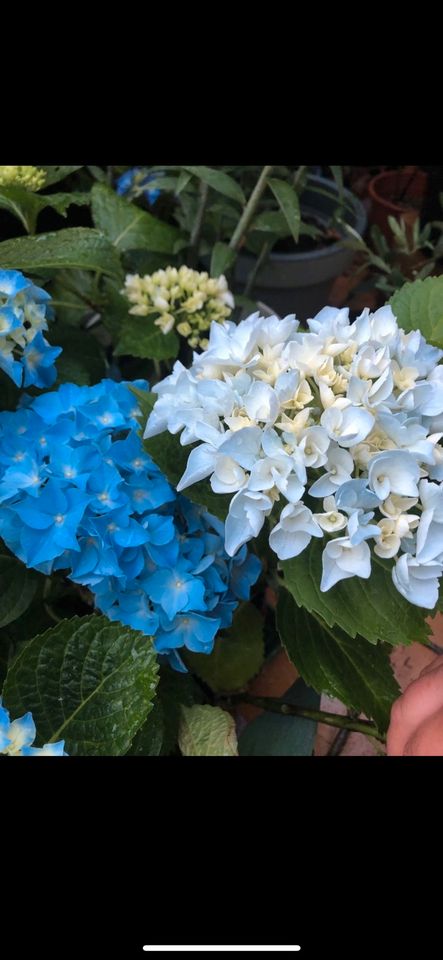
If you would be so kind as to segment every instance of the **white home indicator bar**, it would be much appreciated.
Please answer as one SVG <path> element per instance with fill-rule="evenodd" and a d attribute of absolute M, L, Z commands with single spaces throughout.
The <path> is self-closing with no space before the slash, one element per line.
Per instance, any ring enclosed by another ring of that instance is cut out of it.
<path fill-rule="evenodd" d="M 164 952 L 203 952 L 207 951 L 220 952 L 228 951 L 231 952 L 287 952 L 300 951 L 300 945 L 292 945 L 260 946 L 254 945 L 248 946 L 244 945 L 232 946 L 228 946 L 214 945 L 210 946 L 194 945 L 195 946 L 187 945 L 182 946 L 174 945 L 144 945 L 143 951 Z"/>

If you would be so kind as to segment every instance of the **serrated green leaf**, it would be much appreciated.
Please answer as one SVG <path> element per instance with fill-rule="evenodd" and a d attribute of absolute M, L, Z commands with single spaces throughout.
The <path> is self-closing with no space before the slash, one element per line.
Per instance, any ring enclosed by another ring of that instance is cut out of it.
<path fill-rule="evenodd" d="M 46 171 L 46 178 L 42 189 L 64 179 L 72 173 L 82 168 L 82 166 L 64 166 L 56 165 L 54 166 L 44 166 L 38 168 Z"/>
<path fill-rule="evenodd" d="M 37 728 L 38 744 L 65 739 L 65 749 L 71 755 L 121 755 L 127 752 L 133 738 L 151 710 L 158 678 L 158 666 L 151 639 L 118 623 L 111 623 L 105 616 L 90 616 L 66 620 L 31 640 L 9 669 L 3 691 L 4 704 L 14 717 L 31 710 Z"/>
<path fill-rule="evenodd" d="M 112 244 L 121 251 L 140 248 L 160 253 L 173 253 L 174 244 L 180 235 L 177 228 L 158 219 L 148 212 L 138 207 L 128 200 L 118 195 L 109 187 L 101 183 L 95 183 L 91 190 L 92 206 L 92 214 L 95 226 L 103 231 Z"/>
<path fill-rule="evenodd" d="M 195 705 L 191 707 L 182 707 L 182 716 L 179 733 L 179 747 L 183 756 L 238 756 L 237 741 L 234 721 L 231 715 L 222 709 L 208 705 Z"/>
<path fill-rule="evenodd" d="M 185 470 L 189 455 L 194 445 L 181 446 L 178 436 L 177 437 L 165 432 L 155 437 L 143 440 L 144 447 L 148 453 L 166 476 L 170 483 L 176 487 Z M 228 494 L 222 495 L 214 493 L 207 481 L 200 481 L 186 490 L 187 498 L 204 507 L 212 514 L 222 520 L 226 518 L 231 498 Z M 157 398 L 155 394 L 141 391 L 131 385 L 131 389 L 137 397 L 142 411 L 141 424 L 143 433 L 149 415 Z"/>
<path fill-rule="evenodd" d="M 122 328 L 120 337 L 114 351 L 115 355 L 130 355 L 135 357 L 146 358 L 167 359 L 176 358 L 179 350 L 179 339 L 173 330 L 165 335 L 155 323 L 152 318 L 128 315 Z"/>
<path fill-rule="evenodd" d="M 182 169 L 197 177 L 211 188 L 244 206 L 246 201 L 243 191 L 237 182 L 230 176 L 224 172 L 204 166 L 185 166 Z"/>
<path fill-rule="evenodd" d="M 90 202 L 90 197 L 88 193 L 81 193 L 77 192 L 46 195 L 29 191 L 22 187 L 16 186 L 0 187 L 0 208 L 5 209 L 21 221 L 28 233 L 34 234 L 39 213 L 45 208 L 51 207 L 62 216 L 66 216 L 66 211 L 70 205 L 84 205 Z"/>
<path fill-rule="evenodd" d="M 443 275 L 407 283 L 394 293 L 389 302 L 401 328 L 407 331 L 419 329 L 427 341 L 438 347 L 443 348 Z"/>
<path fill-rule="evenodd" d="M 295 190 L 289 184 L 284 181 L 272 178 L 267 181 L 286 219 L 290 231 L 294 239 L 295 243 L 298 243 L 300 231 L 301 216 L 299 198 Z"/>
<path fill-rule="evenodd" d="M 219 693 L 236 691 L 244 687 L 258 672 L 263 663 L 264 656 L 263 617 L 252 603 L 244 603 L 236 610 L 231 628 L 216 638 L 213 650 L 209 655 L 187 652 L 183 657 L 190 670 L 195 673 L 215 692 Z"/>
<path fill-rule="evenodd" d="M 29 606 L 36 592 L 39 580 L 38 574 L 28 568 L 16 558 L 3 553 L 0 557 L 0 627 L 3 627 L 20 617 Z"/>
<path fill-rule="evenodd" d="M 392 704 L 400 695 L 401 691 L 395 679 L 386 647 L 372 645 L 360 636 L 352 638 L 336 625 L 332 628 L 324 626 L 304 609 L 298 607 L 288 590 L 281 589 L 277 610 L 277 625 L 280 636 L 290 658 L 308 685 L 316 690 L 337 698 L 349 707 L 364 713 L 369 718 L 373 719 L 383 734 L 388 728 Z"/>
<path fill-rule="evenodd" d="M 132 756 L 156 756 L 160 755 L 162 749 L 164 730 L 163 708 L 160 700 L 156 697 L 153 708 L 144 723 L 135 736 L 127 755 Z"/>
<path fill-rule="evenodd" d="M 367 580 L 356 576 L 339 582 L 327 592 L 320 592 L 323 543 L 316 540 L 298 557 L 285 561 L 281 565 L 284 575 L 284 584 L 293 596 L 298 606 L 320 615 L 328 626 L 338 625 L 353 638 L 359 634 L 373 644 L 383 640 L 393 645 L 411 643 L 415 641 L 424 642 L 431 631 L 425 620 L 428 613 L 405 600 L 393 585 L 389 565 L 373 558 L 371 577 Z"/>
<path fill-rule="evenodd" d="M 0 268 L 10 268 L 33 272 L 41 268 L 74 268 L 94 270 L 122 279 L 122 272 L 117 252 L 104 235 L 95 229 L 76 227 L 30 237 L 22 237 L 0 243 Z"/>
<path fill-rule="evenodd" d="M 226 272 L 235 260 L 235 252 L 226 243 L 220 242 L 216 242 L 212 251 L 210 267 L 210 273 L 211 277 L 218 277 Z"/>
<path fill-rule="evenodd" d="M 266 712 L 249 723 L 239 738 L 239 756 L 312 756 L 317 728 L 317 722 L 313 720 L 294 716 L 288 716 Z M 300 679 L 284 694 L 284 699 L 306 709 L 319 710 L 320 698 L 318 694 Z"/>

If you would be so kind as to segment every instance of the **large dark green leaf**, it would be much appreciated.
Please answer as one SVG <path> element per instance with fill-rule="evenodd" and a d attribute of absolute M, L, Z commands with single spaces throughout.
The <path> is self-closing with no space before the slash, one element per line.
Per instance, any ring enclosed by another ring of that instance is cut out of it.
<path fill-rule="evenodd" d="M 16 186 L 0 187 L 0 208 L 5 209 L 19 220 L 23 225 L 28 233 L 34 233 L 38 216 L 43 209 L 49 206 L 56 210 L 60 215 L 65 216 L 68 208 L 71 204 L 82 205 L 90 203 L 89 193 L 65 193 L 46 195 L 31 192 L 22 187 Z"/>
<path fill-rule="evenodd" d="M 14 557 L 2 553 L 0 557 L 0 627 L 5 626 L 20 617 L 30 604 L 36 591 L 39 580 L 39 576 Z"/>
<path fill-rule="evenodd" d="M 212 653 L 208 655 L 186 652 L 184 658 L 187 666 L 203 680 L 215 692 L 232 692 L 244 687 L 258 672 L 264 659 L 263 617 L 252 603 L 244 603 L 235 613 L 231 628 L 222 635 L 217 636 Z"/>
<path fill-rule="evenodd" d="M 336 625 L 332 629 L 320 623 L 304 609 L 298 607 L 289 592 L 281 589 L 277 611 L 277 624 L 281 639 L 291 659 L 306 682 L 316 690 L 337 698 L 350 707 L 375 720 L 379 730 L 384 733 L 388 726 L 392 703 L 401 692 L 395 679 L 386 647 L 374 646 L 360 636 L 352 638 Z"/>
<path fill-rule="evenodd" d="M 100 183 L 96 183 L 91 190 L 93 219 L 96 226 L 102 230 L 115 247 L 121 251 L 136 248 L 142 248 L 161 253 L 173 253 L 175 241 L 179 238 L 179 232 L 177 228 L 165 223 L 127 200 L 119 196 L 109 187 Z"/>
<path fill-rule="evenodd" d="M 317 722 L 309 719 L 292 716 L 286 716 L 273 713 L 264 713 L 249 723 L 239 739 L 239 756 L 312 756 L 317 727 Z M 320 696 L 313 690 L 307 687 L 302 680 L 297 680 L 283 698 L 305 709 L 319 710 Z"/>
<path fill-rule="evenodd" d="M 66 166 L 57 165 L 53 166 L 45 166 L 38 168 L 46 171 L 46 177 L 44 187 L 49 186 L 64 179 L 72 173 L 82 168 L 81 166 Z"/>
<path fill-rule="evenodd" d="M 153 708 L 144 723 L 135 736 L 127 755 L 134 756 L 157 756 L 161 753 L 164 735 L 164 727 L 163 708 L 160 700 L 156 697 Z"/>
<path fill-rule="evenodd" d="M 179 733 L 179 747 L 183 756 L 219 756 L 230 757 L 238 755 L 235 722 L 230 714 L 218 707 L 207 705 L 182 706 L 182 716 Z"/>
<path fill-rule="evenodd" d="M 175 488 L 183 474 L 192 445 L 181 447 L 178 436 L 177 437 L 165 432 L 157 436 L 143 441 L 146 450 Z M 186 496 L 193 501 L 205 507 L 211 513 L 223 520 L 226 518 L 231 498 L 229 495 L 214 494 L 208 481 L 200 481 L 186 490 Z M 147 418 L 157 398 L 155 394 L 147 393 L 131 387 L 138 399 L 142 414 L 142 433 L 144 430 Z"/>
<path fill-rule="evenodd" d="M 246 201 L 243 191 L 238 183 L 230 176 L 224 172 L 204 166 L 185 166 L 182 169 L 196 176 L 214 190 L 234 200 L 243 205 Z"/>
<path fill-rule="evenodd" d="M 419 329 L 428 341 L 438 347 L 443 348 L 443 275 L 407 283 L 394 293 L 389 302 L 401 328 L 407 331 Z"/>
<path fill-rule="evenodd" d="M 299 199 L 295 190 L 285 181 L 272 178 L 267 180 L 276 198 L 282 212 L 285 217 L 290 231 L 296 244 L 299 239 L 301 217 Z"/>
<path fill-rule="evenodd" d="M 328 626 L 338 625 L 353 638 L 358 634 L 375 644 L 380 640 L 393 644 L 408 644 L 414 641 L 425 641 L 431 630 L 424 620 L 428 613 L 405 600 L 393 586 L 389 565 L 373 557 L 371 577 L 367 580 L 356 576 L 340 582 L 326 592 L 320 592 L 323 544 L 316 539 L 299 557 L 281 563 L 284 574 L 284 583 L 299 606 L 320 615 Z"/>
<path fill-rule="evenodd" d="M 157 662 L 151 639 L 118 623 L 111 623 L 106 617 L 91 616 L 66 620 L 30 641 L 9 669 L 3 691 L 4 703 L 14 717 L 31 710 L 36 724 L 39 743 L 65 740 L 66 750 L 70 755 L 118 755 L 126 753 L 133 738 L 151 710 L 157 682 Z"/>
<path fill-rule="evenodd" d="M 0 243 L 0 268 L 6 269 L 11 268 L 33 273 L 41 268 L 54 268 L 63 267 L 95 270 L 119 278 L 123 277 L 117 252 L 104 235 L 95 229 L 76 227 L 30 237 L 22 237 Z"/>
<path fill-rule="evenodd" d="M 121 334 L 114 352 L 117 356 L 122 355 L 130 355 L 135 357 L 146 358 L 167 359 L 176 358 L 179 348 L 179 338 L 173 330 L 165 334 L 155 324 L 153 318 L 128 315 L 121 329 Z"/>

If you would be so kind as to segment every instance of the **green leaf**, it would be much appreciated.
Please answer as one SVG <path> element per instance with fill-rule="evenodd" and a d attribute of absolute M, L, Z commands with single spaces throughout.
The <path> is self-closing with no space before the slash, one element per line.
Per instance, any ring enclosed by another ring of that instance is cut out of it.
<path fill-rule="evenodd" d="M 141 248 L 160 253 L 173 253 L 174 244 L 179 236 L 178 228 L 163 222 L 126 199 L 119 196 L 109 187 L 100 183 L 95 183 L 91 190 L 92 204 L 92 213 L 95 226 L 102 230 L 115 247 L 122 251 L 129 249 Z"/>
<path fill-rule="evenodd" d="M 105 278 L 103 286 L 105 301 L 101 309 L 101 318 L 103 323 L 111 335 L 114 342 L 118 339 L 122 328 L 129 318 L 129 311 L 130 305 L 126 297 L 121 293 L 119 288 L 114 284 L 112 280 Z"/>
<path fill-rule="evenodd" d="M 340 582 L 326 592 L 320 592 L 323 542 L 311 541 L 310 547 L 297 557 L 281 564 L 284 574 L 284 584 L 292 594 L 298 606 L 320 615 L 328 626 L 338 625 L 353 638 L 358 634 L 372 643 L 382 640 L 394 645 L 425 641 L 431 630 L 424 619 L 429 613 L 405 600 L 393 585 L 389 565 L 373 557 L 371 577 L 367 580 L 356 576 Z"/>
<path fill-rule="evenodd" d="M 56 360 L 57 378 L 57 385 L 66 382 L 74 382 L 78 385 L 93 385 L 102 379 L 106 373 L 106 367 L 102 350 L 93 336 L 86 331 L 63 325 L 59 323 L 51 324 L 46 336 L 51 345 L 61 346 L 63 351 Z"/>
<path fill-rule="evenodd" d="M 189 455 L 194 445 L 181 446 L 178 436 L 165 432 L 150 439 L 143 440 L 144 447 L 148 453 L 166 476 L 172 486 L 176 487 L 185 470 Z M 231 497 L 227 494 L 220 495 L 213 492 L 208 482 L 204 480 L 191 486 L 186 492 L 187 498 L 204 507 L 212 514 L 223 520 L 227 517 Z M 146 422 L 157 398 L 155 394 L 142 391 L 131 386 L 131 389 L 137 397 L 142 413 L 141 422 L 143 434 Z"/>
<path fill-rule="evenodd" d="M 177 335 L 173 330 L 165 335 L 159 327 L 154 324 L 154 319 L 147 317 L 128 315 L 122 327 L 122 332 L 114 351 L 115 355 L 130 355 L 134 357 L 164 359 L 176 358 L 179 350 L 179 340 Z"/>
<path fill-rule="evenodd" d="M 56 312 L 57 318 L 65 325 L 79 327 L 84 317 L 94 309 L 100 310 L 105 297 L 97 291 L 96 277 L 91 271 L 83 270 L 57 270 L 48 289 L 53 299 L 52 304 Z"/>
<path fill-rule="evenodd" d="M 267 181 L 286 219 L 289 228 L 295 242 L 298 243 L 300 230 L 301 215 L 298 194 L 287 182 L 272 178 Z"/>
<path fill-rule="evenodd" d="M 212 251 L 210 267 L 210 273 L 211 277 L 218 277 L 226 272 L 235 260 L 235 251 L 230 248 L 226 243 L 218 242 L 214 246 Z"/>
<path fill-rule="evenodd" d="M 256 231 L 272 233 L 281 236 L 285 236 L 291 233 L 287 220 L 283 213 L 279 211 L 269 211 L 261 213 L 257 216 L 251 225 L 251 230 Z"/>
<path fill-rule="evenodd" d="M 312 756 L 317 728 L 317 722 L 309 719 L 266 712 L 249 723 L 239 739 L 239 756 Z M 315 691 L 307 687 L 303 681 L 299 679 L 284 695 L 284 699 L 306 709 L 319 709 L 320 697 Z"/>
<path fill-rule="evenodd" d="M 94 229 L 80 227 L 65 229 L 50 233 L 29 237 L 17 238 L 0 243 L 0 268 L 34 272 L 41 268 L 74 268 L 95 270 L 120 279 L 122 275 L 119 259 L 115 250 L 103 234 Z"/>
<path fill-rule="evenodd" d="M 127 755 L 134 756 L 157 756 L 161 753 L 163 741 L 164 727 L 163 708 L 160 700 L 156 697 L 153 708 L 149 714 L 146 720 L 135 736 Z"/>
<path fill-rule="evenodd" d="M 228 197 L 242 205 L 246 202 L 243 191 L 237 182 L 229 175 L 221 171 L 204 166 L 185 166 L 182 169 L 196 176 L 214 190 Z"/>
<path fill-rule="evenodd" d="M 407 331 L 419 329 L 429 342 L 438 347 L 443 348 L 443 275 L 407 283 L 394 293 L 389 302 L 401 328 Z"/>
<path fill-rule="evenodd" d="M 264 661 L 263 617 L 252 603 L 244 603 L 236 610 L 231 628 L 216 638 L 213 651 L 210 655 L 187 652 L 182 656 L 191 671 L 195 673 L 216 693 L 232 692 L 244 687 L 258 672 Z"/>
<path fill-rule="evenodd" d="M 88 193 L 65 193 L 46 195 L 31 192 L 21 186 L 0 187 L 0 208 L 5 209 L 19 219 L 29 234 L 34 234 L 39 213 L 46 207 L 51 207 L 65 217 L 67 209 L 71 204 L 82 205 L 90 203 L 90 197 Z"/>
<path fill-rule="evenodd" d="M 181 705 L 191 706 L 196 703 L 201 703 L 205 699 L 201 689 L 190 674 L 179 673 L 166 665 L 162 665 L 160 669 L 160 678 L 157 690 L 156 704 L 161 705 L 163 720 L 163 739 L 161 749 L 161 755 L 169 755 L 177 751 L 179 725 L 181 720 Z"/>
<path fill-rule="evenodd" d="M 372 645 L 360 636 L 352 638 L 336 625 L 332 629 L 320 623 L 304 609 L 298 607 L 288 591 L 281 589 L 277 610 L 277 625 L 280 636 L 290 658 L 308 685 L 320 693 L 324 692 L 375 721 L 379 730 L 384 734 L 389 724 L 392 702 L 399 697 L 401 692 L 393 673 L 386 647 Z"/>
<path fill-rule="evenodd" d="M 175 192 L 175 195 L 178 197 L 183 191 L 186 188 L 192 177 L 192 174 L 188 173 L 186 170 L 182 170 L 179 175 Z"/>
<path fill-rule="evenodd" d="M 91 165 L 86 167 L 93 178 L 98 181 L 104 183 L 108 184 L 108 179 L 107 174 L 100 166 Z"/>
<path fill-rule="evenodd" d="M 29 606 L 36 592 L 39 580 L 39 576 L 34 571 L 27 569 L 22 562 L 11 556 L 2 553 L 0 557 L 0 627 L 3 627 L 20 617 Z"/>
<path fill-rule="evenodd" d="M 64 179 L 72 173 L 82 168 L 82 166 L 59 166 L 45 166 L 38 168 L 45 170 L 47 174 L 46 177 L 45 182 L 42 189 Z"/>
<path fill-rule="evenodd" d="M 64 739 L 66 752 L 72 755 L 120 755 L 126 753 L 133 738 L 151 710 L 158 678 L 158 667 L 151 639 L 118 623 L 111 623 L 106 617 L 93 615 L 64 621 L 30 641 L 9 669 L 3 691 L 5 705 L 15 717 L 31 710 L 36 725 L 39 744 Z"/>
<path fill-rule="evenodd" d="M 238 756 L 237 741 L 235 729 L 235 723 L 231 715 L 222 709 L 208 705 L 195 705 L 191 707 L 182 707 L 182 718 L 179 733 L 179 747 L 183 756 Z"/>
<path fill-rule="evenodd" d="M 332 166 L 331 164 L 330 168 L 337 186 L 339 194 L 339 202 L 342 203 L 344 195 L 343 171 L 341 166 Z"/>

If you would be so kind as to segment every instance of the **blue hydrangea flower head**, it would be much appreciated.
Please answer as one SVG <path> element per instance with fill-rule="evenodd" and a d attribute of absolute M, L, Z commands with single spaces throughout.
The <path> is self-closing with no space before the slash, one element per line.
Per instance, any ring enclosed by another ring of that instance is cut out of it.
<path fill-rule="evenodd" d="M 229 627 L 239 600 L 246 600 L 261 571 L 260 561 L 244 547 L 233 559 L 224 552 L 224 524 L 176 492 L 144 449 L 137 431 L 140 411 L 129 384 L 104 380 L 92 387 L 78 387 L 70 383 L 34 399 L 27 398 L 15 414 L 0 412 L 0 534 L 8 546 L 26 565 L 47 574 L 61 569 L 74 581 L 90 589 L 97 607 L 112 620 L 121 622 L 154 637 L 154 645 L 178 669 L 185 669 L 178 652 L 181 647 L 200 652 L 211 652 L 218 629 Z M 137 381 L 138 388 L 147 389 L 145 381 Z"/>
<path fill-rule="evenodd" d="M 143 194 L 145 198 L 152 207 L 162 192 L 159 188 L 146 188 L 149 183 L 158 179 L 165 174 L 160 171 L 155 173 L 147 173 L 145 169 L 140 167 L 134 167 L 121 175 L 118 179 L 116 185 L 116 191 L 119 195 L 131 198 Z"/>
<path fill-rule="evenodd" d="M 41 388 L 46 388 L 52 386 L 56 378 L 55 358 L 61 353 L 61 347 L 51 347 L 41 332 L 48 329 L 48 319 L 50 315 L 50 297 L 48 293 L 35 285 L 18 270 L 0 270 L 0 367 L 14 382 L 18 387 L 34 385 Z"/>

